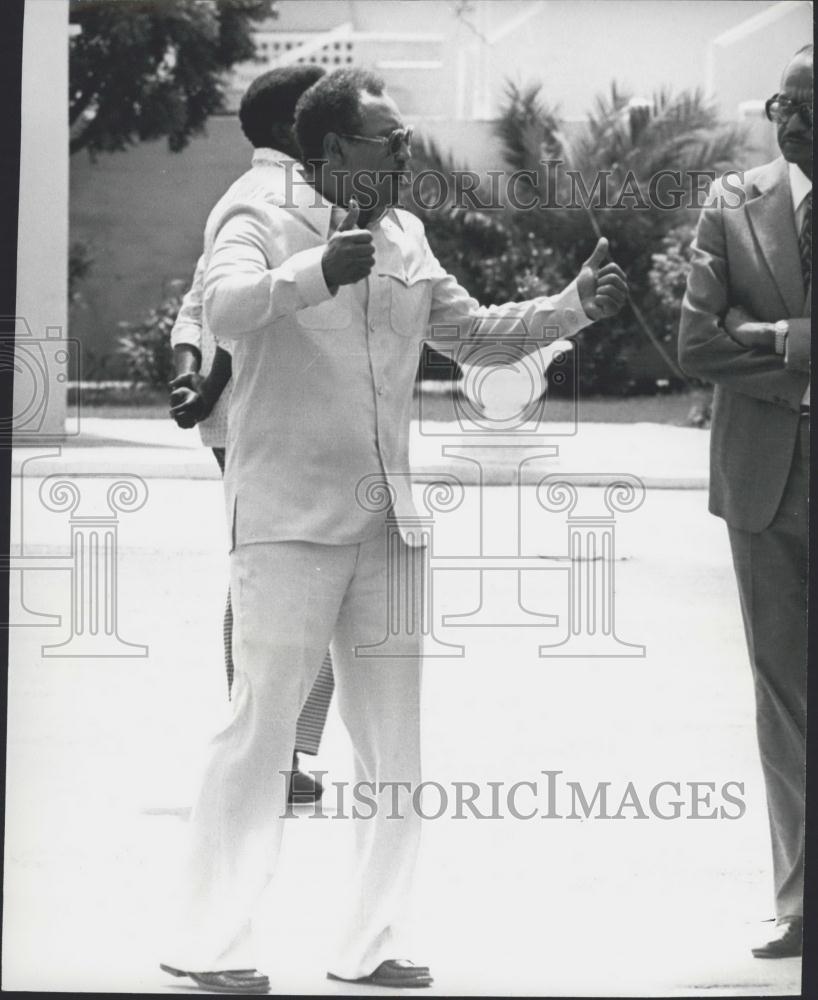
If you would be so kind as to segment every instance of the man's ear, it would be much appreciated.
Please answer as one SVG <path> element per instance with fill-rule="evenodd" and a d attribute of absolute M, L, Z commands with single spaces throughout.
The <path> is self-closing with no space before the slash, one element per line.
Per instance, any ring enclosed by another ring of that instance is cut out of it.
<path fill-rule="evenodd" d="M 337 160 L 344 161 L 345 159 L 343 148 L 338 135 L 333 132 L 328 132 L 323 139 L 322 147 L 324 156 L 328 161 Z"/>

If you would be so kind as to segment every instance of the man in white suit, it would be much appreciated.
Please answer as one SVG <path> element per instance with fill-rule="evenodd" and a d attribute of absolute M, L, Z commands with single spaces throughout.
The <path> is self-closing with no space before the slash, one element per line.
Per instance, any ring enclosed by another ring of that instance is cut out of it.
<path fill-rule="evenodd" d="M 414 512 L 408 481 L 409 409 L 421 345 L 444 325 L 470 340 L 528 332 L 526 349 L 543 346 L 545 327 L 569 338 L 593 320 L 615 314 L 625 301 L 628 286 L 617 264 L 602 264 L 608 244 L 602 239 L 576 279 L 560 295 L 483 308 L 436 261 L 417 217 L 389 207 L 396 180 L 408 170 L 410 133 L 378 77 L 362 71 L 340 70 L 324 77 L 298 102 L 295 130 L 306 161 L 316 161 L 312 187 L 298 186 L 289 204 L 272 196 L 236 204 L 220 223 L 205 280 L 205 313 L 217 337 L 233 341 L 234 386 L 229 419 L 225 489 L 231 536 L 231 579 L 236 623 L 233 719 L 215 740 L 191 819 L 177 932 L 169 944 L 166 969 L 212 990 L 267 992 L 270 979 L 251 968 L 250 913 L 274 870 L 282 828 L 285 786 L 271 779 L 271 760 L 287 769 L 297 715 L 331 640 L 340 711 L 354 746 L 357 781 L 368 786 L 374 806 L 356 822 L 356 852 L 348 894 L 348 919 L 330 967 L 330 978 L 396 987 L 424 987 L 433 982 L 428 968 L 404 959 L 401 931 L 419 840 L 420 818 L 411 807 L 411 792 L 420 784 L 419 717 L 421 650 L 419 629 L 390 634 L 390 655 L 369 655 L 388 633 L 387 517 L 395 519 L 404 533 L 399 554 L 409 580 L 420 580 L 422 563 L 410 525 Z M 375 202 L 360 212 L 350 196 L 374 176 Z M 391 497 L 391 506 L 370 502 L 377 493 Z"/>

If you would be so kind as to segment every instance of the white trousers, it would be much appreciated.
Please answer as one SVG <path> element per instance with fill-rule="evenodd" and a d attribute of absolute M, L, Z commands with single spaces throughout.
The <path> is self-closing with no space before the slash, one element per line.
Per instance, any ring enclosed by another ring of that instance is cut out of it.
<path fill-rule="evenodd" d="M 335 670 L 339 711 L 353 743 L 356 782 L 370 782 L 364 795 L 377 801 L 375 816 L 355 820 L 355 851 L 348 913 L 331 971 L 348 979 L 369 974 L 385 959 L 402 957 L 399 930 L 406 912 L 420 836 L 420 819 L 411 808 L 411 794 L 405 792 L 394 810 L 395 782 L 420 784 L 419 705 L 421 637 L 417 619 L 405 610 L 417 606 L 422 564 L 419 551 L 405 546 L 396 533 L 385 530 L 374 541 L 338 546 L 288 542 L 237 546 L 231 556 L 235 671 L 232 721 L 214 737 L 189 824 L 189 838 L 181 870 L 180 913 L 163 962 L 191 972 L 259 967 L 251 952 L 251 913 L 275 870 L 286 809 L 286 779 L 281 773 L 291 767 L 297 719 L 330 644 Z M 355 647 L 377 646 L 389 636 L 388 644 L 373 656 Z M 358 811 L 364 818 L 374 810 L 367 806 Z"/>

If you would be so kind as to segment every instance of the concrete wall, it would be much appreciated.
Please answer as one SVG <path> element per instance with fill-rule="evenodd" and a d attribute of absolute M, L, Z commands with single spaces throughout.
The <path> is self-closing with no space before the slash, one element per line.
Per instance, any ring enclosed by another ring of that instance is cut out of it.
<path fill-rule="evenodd" d="M 90 273 L 81 283 L 82 303 L 71 308 L 70 333 L 84 344 L 84 373 L 90 377 L 102 377 L 98 359 L 115 353 L 119 320 L 133 321 L 159 302 L 172 279 L 189 280 L 201 249 L 203 229 L 209 210 L 228 185 L 249 166 L 252 150 L 234 117 L 217 117 L 210 120 L 206 136 L 195 139 L 182 153 L 170 154 L 164 141 L 143 143 L 129 151 L 100 157 L 94 164 L 81 152 L 70 159 L 71 239 L 86 242 L 94 259 Z"/>

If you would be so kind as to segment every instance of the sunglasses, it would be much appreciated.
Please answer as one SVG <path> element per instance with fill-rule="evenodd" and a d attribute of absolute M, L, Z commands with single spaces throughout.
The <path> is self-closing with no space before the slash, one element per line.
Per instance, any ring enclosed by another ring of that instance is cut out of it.
<path fill-rule="evenodd" d="M 806 125 L 812 128 L 813 120 L 813 107 L 812 103 L 792 101 L 783 95 L 775 94 L 765 102 L 765 112 L 768 119 L 777 124 L 785 124 L 795 113 L 799 114 Z"/>
<path fill-rule="evenodd" d="M 388 137 L 371 137 L 354 134 L 341 133 L 342 137 L 357 141 L 373 143 L 385 146 L 389 155 L 396 155 L 405 143 L 407 149 L 411 148 L 411 139 L 413 131 L 413 127 L 409 126 L 404 128 L 399 128 L 392 131 Z"/>

